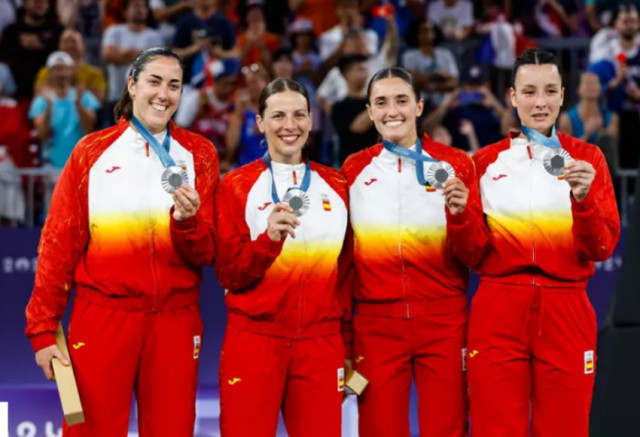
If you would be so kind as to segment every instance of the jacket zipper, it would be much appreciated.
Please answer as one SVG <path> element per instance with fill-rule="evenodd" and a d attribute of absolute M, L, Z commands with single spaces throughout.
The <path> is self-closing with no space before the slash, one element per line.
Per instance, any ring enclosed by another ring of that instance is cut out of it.
<path fill-rule="evenodd" d="M 529 207 L 530 224 L 531 240 L 531 262 L 535 265 L 536 258 L 535 253 L 535 232 L 533 216 L 533 200 L 534 188 L 535 184 L 532 176 L 528 179 L 530 180 Z M 530 166 L 529 171 L 533 177 L 533 168 L 534 164 L 533 155 L 533 147 L 529 144 L 527 147 L 527 151 L 529 156 Z M 535 285 L 535 280 L 532 276 L 532 285 Z"/>
<path fill-rule="evenodd" d="M 150 262 L 150 266 L 152 275 L 153 295 L 151 312 L 156 313 L 159 308 L 159 297 L 160 293 L 159 286 L 159 277 L 156 260 L 155 241 L 155 232 L 154 223 L 151 216 L 151 211 L 147 209 L 149 228 L 149 240 Z M 148 142 L 146 145 L 146 156 L 150 158 Z M 152 164 L 149 160 L 148 164 Z"/>
<path fill-rule="evenodd" d="M 402 241 L 403 237 L 402 208 L 402 159 L 398 156 L 398 233 L 399 231 L 398 240 L 398 254 L 400 259 L 401 273 L 401 281 L 402 297 L 406 304 L 405 311 L 405 318 L 411 318 L 411 310 L 410 305 L 408 302 L 408 291 L 406 285 L 406 270 L 405 261 L 403 256 Z"/>

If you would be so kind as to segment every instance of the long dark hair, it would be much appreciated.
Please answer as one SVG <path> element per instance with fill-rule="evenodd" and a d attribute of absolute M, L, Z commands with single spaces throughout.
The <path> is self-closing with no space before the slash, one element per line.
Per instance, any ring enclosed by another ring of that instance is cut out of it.
<path fill-rule="evenodd" d="M 378 81 L 388 78 L 398 78 L 404 81 L 411 86 L 417 103 L 420 99 L 420 90 L 416 80 L 408 71 L 400 67 L 390 67 L 378 71 L 370 80 L 367 87 L 367 99 L 370 103 L 371 93 L 373 85 Z"/>
<path fill-rule="evenodd" d="M 550 64 L 556 66 L 561 79 L 561 86 L 562 84 L 562 73 L 561 68 L 554 54 L 550 52 L 536 49 L 528 49 L 517 58 L 512 69 L 512 87 L 515 89 L 516 76 L 519 69 L 525 65 L 541 65 Z"/>
<path fill-rule="evenodd" d="M 287 91 L 297 92 L 305 97 L 308 111 L 310 112 L 310 101 L 308 93 L 305 87 L 295 80 L 284 78 L 277 78 L 269 83 L 261 92 L 259 98 L 259 113 L 260 117 L 264 117 L 264 112 L 266 108 L 266 102 L 269 97 L 275 94 Z"/>
<path fill-rule="evenodd" d="M 130 68 L 128 76 L 133 78 L 134 82 L 138 81 L 140 73 L 145 70 L 146 66 L 153 60 L 158 57 L 168 57 L 175 58 L 178 62 L 182 70 L 184 70 L 184 66 L 181 58 L 176 53 L 166 46 L 160 46 L 147 49 L 141 52 L 136 58 Z M 125 117 L 128 121 L 133 115 L 133 102 L 129 93 L 128 82 L 123 91 L 120 99 L 114 108 L 114 113 L 116 120 Z"/>

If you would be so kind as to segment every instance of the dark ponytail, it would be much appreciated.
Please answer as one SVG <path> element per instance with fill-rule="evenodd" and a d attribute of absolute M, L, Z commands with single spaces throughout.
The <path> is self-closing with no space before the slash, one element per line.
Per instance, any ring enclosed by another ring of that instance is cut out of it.
<path fill-rule="evenodd" d="M 144 70 L 149 63 L 157 57 L 172 57 L 177 60 L 182 70 L 184 70 L 184 66 L 181 58 L 176 53 L 166 46 L 159 46 L 150 48 L 143 51 L 136 57 L 130 68 L 128 76 L 133 78 L 134 82 L 138 82 L 140 72 Z M 128 80 L 120 99 L 114 107 L 114 111 L 115 119 L 117 120 L 123 117 L 129 121 L 133 115 L 133 102 L 128 90 Z"/>

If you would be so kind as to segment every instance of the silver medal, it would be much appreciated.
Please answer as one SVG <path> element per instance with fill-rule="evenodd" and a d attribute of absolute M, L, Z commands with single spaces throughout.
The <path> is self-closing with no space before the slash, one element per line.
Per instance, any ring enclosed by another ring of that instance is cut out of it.
<path fill-rule="evenodd" d="M 293 189 L 289 189 L 283 197 L 282 201 L 288 204 L 293 210 L 295 214 L 299 217 L 303 215 L 308 211 L 310 204 L 310 200 L 308 195 L 303 191 L 299 189 L 295 188 Z"/>
<path fill-rule="evenodd" d="M 572 160 L 571 156 L 565 149 L 561 148 L 550 148 L 543 157 L 543 164 L 546 171 L 550 174 L 554 176 L 562 176 L 565 170 L 564 167 L 568 161 Z"/>
<path fill-rule="evenodd" d="M 452 166 L 448 163 L 444 161 L 440 161 L 430 165 L 427 169 L 425 173 L 425 178 L 428 184 L 433 187 L 437 189 L 443 189 L 446 182 L 451 178 L 455 177 L 455 172 Z"/>
<path fill-rule="evenodd" d="M 161 179 L 161 184 L 164 190 L 170 194 L 174 193 L 176 189 L 182 185 L 188 183 L 188 177 L 185 171 L 181 168 L 176 166 L 172 166 L 165 169 L 162 174 Z"/>

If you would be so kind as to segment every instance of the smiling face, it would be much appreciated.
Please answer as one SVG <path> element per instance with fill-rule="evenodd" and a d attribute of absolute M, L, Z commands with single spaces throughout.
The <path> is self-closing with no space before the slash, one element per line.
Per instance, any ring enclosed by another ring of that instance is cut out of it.
<path fill-rule="evenodd" d="M 275 162 L 290 164 L 296 164 L 302 162 L 302 150 L 307 141 L 312 125 L 311 115 L 308 108 L 309 103 L 303 94 L 294 91 L 287 90 L 270 95 L 267 99 L 263 115 L 256 116 L 257 123 L 260 130 L 265 135 L 271 159 Z"/>
<path fill-rule="evenodd" d="M 416 119 L 421 115 L 424 103 L 421 98 L 418 102 L 410 84 L 400 78 L 394 77 L 379 80 L 372 84 L 369 100 L 368 111 L 370 117 L 382 138 L 405 147 L 413 146 L 417 140 Z"/>
<path fill-rule="evenodd" d="M 158 56 L 150 61 L 139 74 L 137 82 L 130 76 L 128 82 L 128 90 L 133 102 L 133 114 L 154 134 L 162 132 L 167 126 L 169 120 L 176 111 L 180 99 L 183 71 L 178 61 L 174 57 Z"/>
<path fill-rule="evenodd" d="M 555 64 L 527 64 L 518 68 L 515 80 L 515 87 L 511 89 L 511 102 L 516 109 L 523 125 L 534 129 L 546 135 L 550 133 L 552 127 L 555 123 L 562 105 L 564 91 L 558 69 Z"/>

